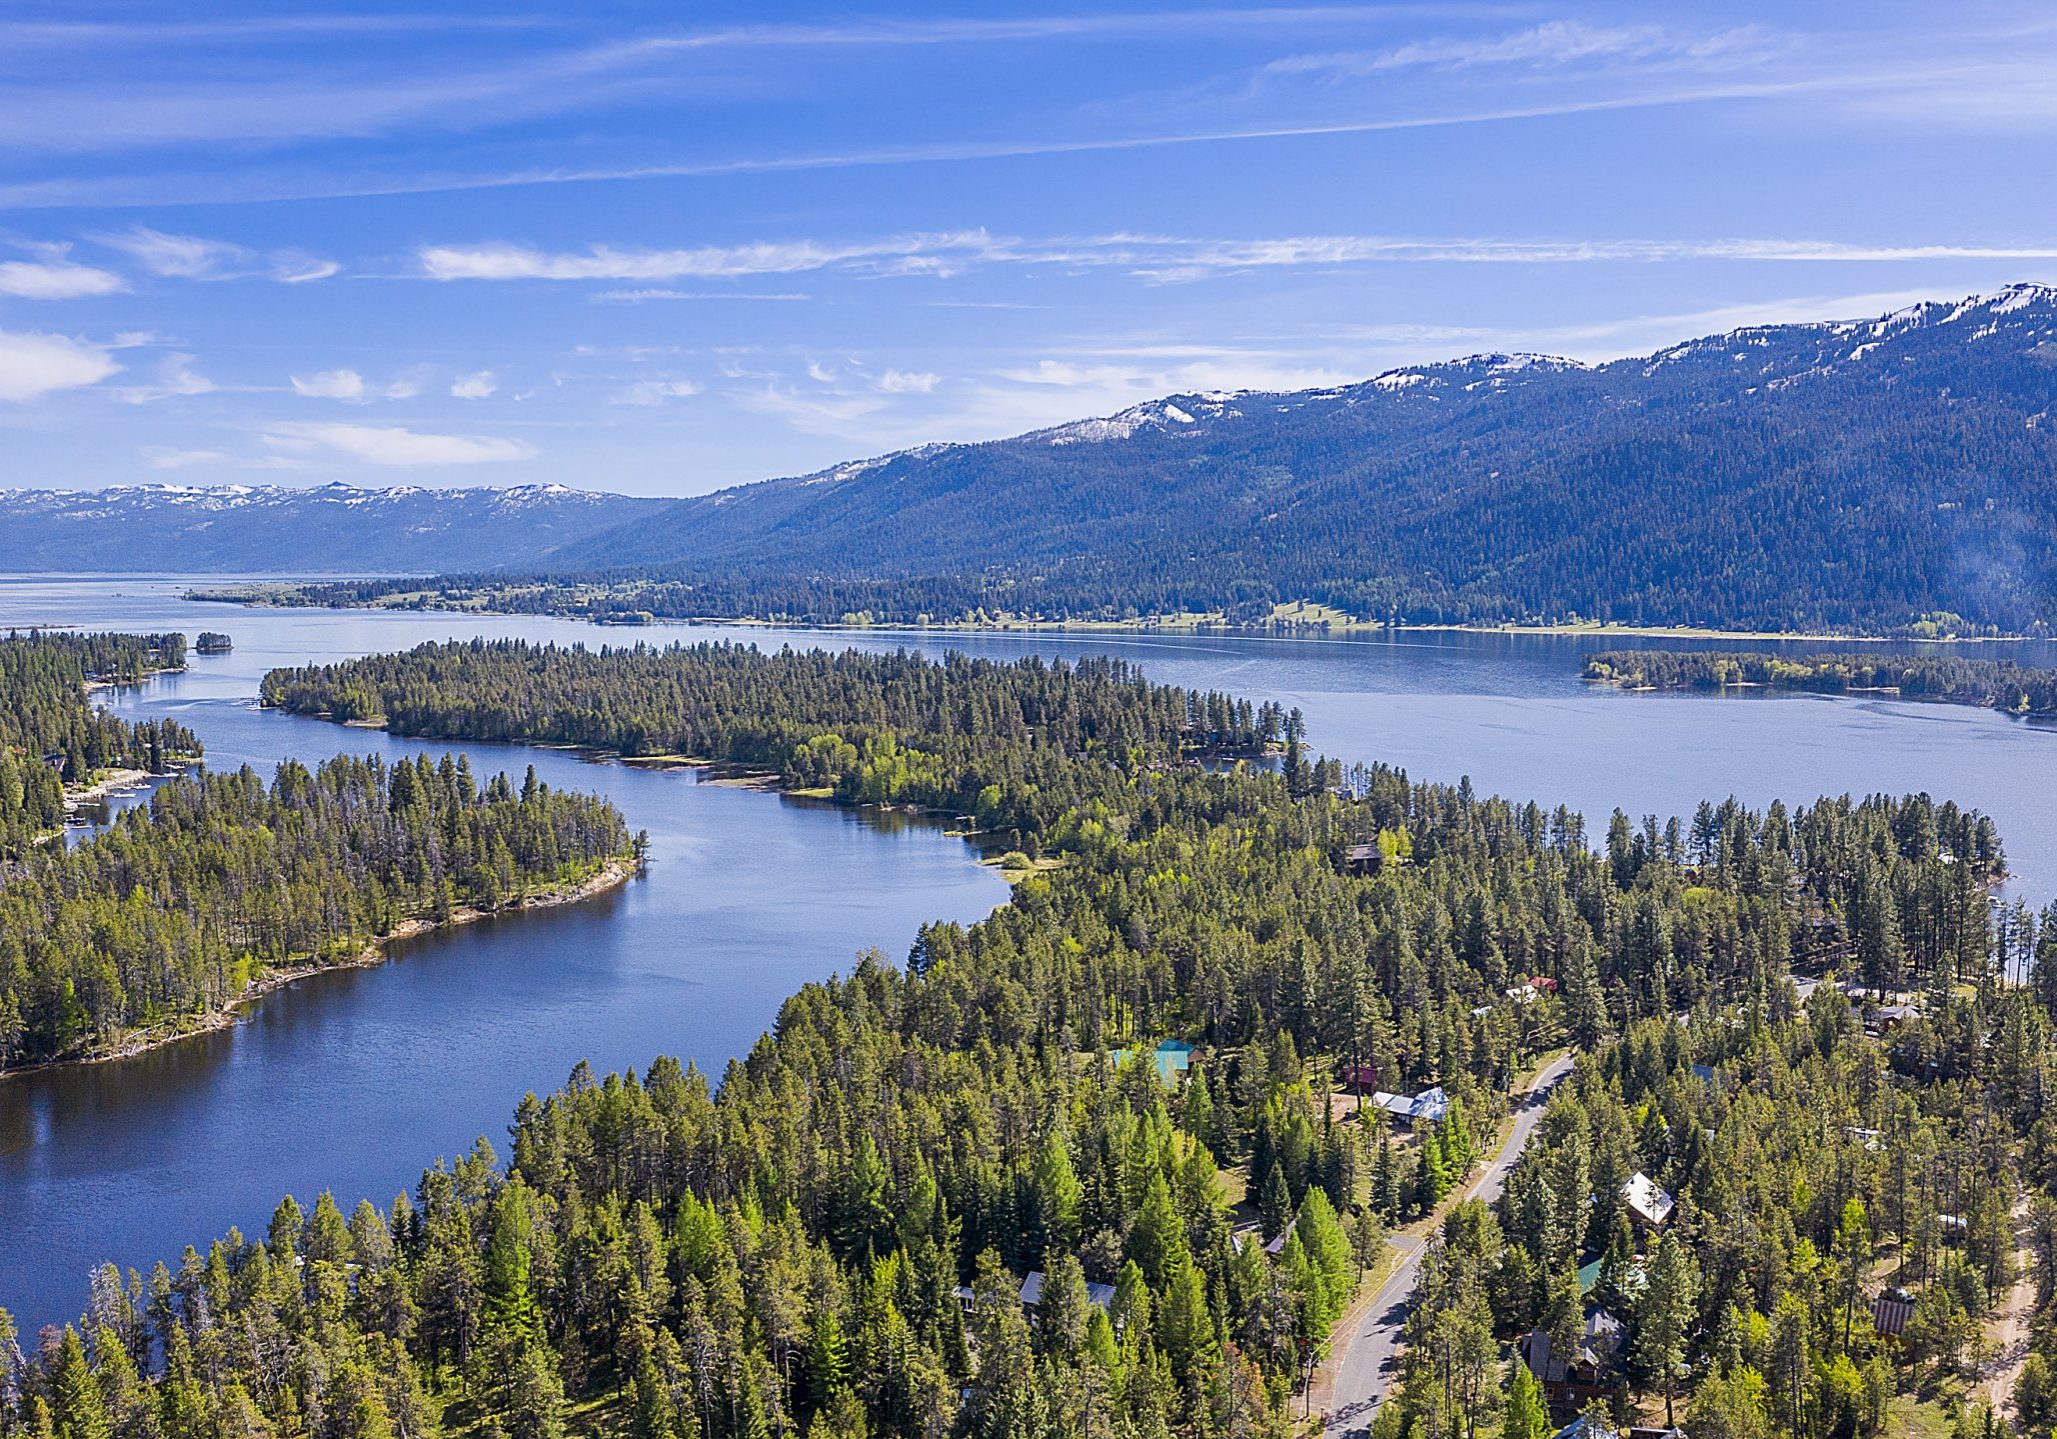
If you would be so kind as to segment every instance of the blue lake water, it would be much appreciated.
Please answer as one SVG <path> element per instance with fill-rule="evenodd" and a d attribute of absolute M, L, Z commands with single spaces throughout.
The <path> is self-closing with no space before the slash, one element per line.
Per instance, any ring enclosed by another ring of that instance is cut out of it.
<path fill-rule="evenodd" d="M 90 1268 L 105 1259 L 145 1269 L 235 1225 L 259 1229 L 282 1192 L 387 1202 L 438 1155 L 457 1155 L 483 1134 L 500 1144 L 518 1096 L 558 1086 L 581 1058 L 600 1071 L 643 1066 L 660 1052 L 696 1060 L 714 1077 L 757 1038 L 788 994 L 875 944 L 898 959 L 926 919 L 974 920 L 1005 899 L 1005 887 L 967 845 L 927 824 L 699 783 L 691 772 L 656 773 L 553 751 L 470 745 L 475 769 L 534 765 L 551 784 L 605 792 L 653 840 L 650 872 L 621 891 L 577 906 L 492 920 L 396 946 L 391 964 L 315 977 L 264 997 L 236 1027 L 123 1061 L 33 1073 L 0 1082 L 0 1301 L 29 1329 L 79 1312 Z M 2057 897 L 2057 730 L 1963 707 L 1804 696 L 1629 695 L 1580 683 L 1580 655 L 1603 644 L 1587 638 L 1446 634 L 1312 640 L 1102 634 L 839 634 L 732 627 L 624 631 L 541 618 L 245 609 L 181 602 L 177 580 L 0 578 L 0 629 L 37 624 L 231 633 L 234 653 L 192 658 L 190 671 L 105 697 L 125 715 L 172 715 L 201 735 L 214 767 L 356 752 L 401 755 L 446 748 L 257 710 L 256 682 L 273 665 L 325 661 L 451 637 L 516 635 L 600 644 L 724 637 L 770 645 L 953 648 L 992 656 L 1118 654 L 1140 662 L 1152 678 L 1300 706 L 1321 751 L 1584 811 L 1595 834 L 1609 811 L 1687 814 L 1702 797 L 1802 802 L 1824 793 L 1925 790 L 1993 813 L 2017 873 L 2010 892 L 2039 906 Z M 2029 644 L 1970 651 L 2057 664 L 2057 649 Z"/>

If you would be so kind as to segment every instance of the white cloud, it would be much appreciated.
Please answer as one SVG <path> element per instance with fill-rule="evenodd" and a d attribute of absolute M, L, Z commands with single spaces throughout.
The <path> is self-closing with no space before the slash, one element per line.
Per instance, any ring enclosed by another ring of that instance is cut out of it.
<path fill-rule="evenodd" d="M 885 393 L 898 394 L 925 394 L 933 392 L 940 382 L 940 376 L 927 372 L 911 372 L 888 368 L 875 381 L 876 388 Z"/>
<path fill-rule="evenodd" d="M 763 293 L 709 291 L 689 291 L 672 288 L 641 288 L 598 291 L 590 296 L 591 300 L 618 303 L 640 303 L 654 301 L 691 301 L 714 300 L 773 302 L 802 302 L 811 298 L 808 294 L 793 292 Z"/>
<path fill-rule="evenodd" d="M 195 465 L 224 463 L 228 462 L 228 456 L 220 451 L 180 449 L 152 446 L 146 446 L 140 452 L 148 464 L 155 469 L 178 469 Z"/>
<path fill-rule="evenodd" d="M 0 401 L 26 403 L 53 392 L 93 385 L 122 369 L 102 346 L 59 335 L 29 332 L 0 332 Z"/>
<path fill-rule="evenodd" d="M 275 425 L 264 437 L 267 444 L 292 456 L 322 450 L 333 451 L 368 464 L 397 467 L 449 466 L 525 460 L 538 453 L 528 442 L 495 437 L 422 433 L 399 427 L 381 427 L 334 423 L 294 423 Z"/>
<path fill-rule="evenodd" d="M 701 393 L 703 387 L 697 382 L 690 380 L 653 380 L 637 382 L 616 396 L 616 403 L 640 406 L 658 406 L 670 399 L 689 397 Z"/>
<path fill-rule="evenodd" d="M 548 252 L 509 243 L 427 246 L 417 252 L 425 275 L 435 280 L 668 281 L 683 278 L 727 278 L 848 268 L 879 270 L 917 256 L 934 258 L 945 252 L 981 253 L 992 243 L 983 230 L 905 236 L 858 243 L 838 243 L 814 240 L 770 241 L 731 246 L 706 246 L 660 250 L 597 245 L 582 253 Z"/>
<path fill-rule="evenodd" d="M 499 386 L 493 371 L 480 371 L 459 377 L 450 385 L 450 395 L 455 398 L 470 400 L 485 399 L 494 394 Z"/>
<path fill-rule="evenodd" d="M 745 410 L 783 419 L 799 430 L 832 435 L 846 435 L 848 426 L 883 409 L 888 402 L 874 396 L 848 395 L 799 395 L 769 384 L 766 388 L 743 391 L 737 395 L 735 403 Z"/>
<path fill-rule="evenodd" d="M 95 238 L 102 244 L 124 253 L 155 275 L 201 281 L 219 281 L 265 276 L 283 283 L 296 284 L 327 278 L 341 271 L 338 263 L 293 248 L 262 252 L 232 242 L 169 233 L 139 225 L 122 232 L 101 234 Z"/>
<path fill-rule="evenodd" d="M 124 388 L 118 393 L 126 403 L 142 404 L 170 397 L 202 395 L 213 392 L 217 386 L 192 368 L 194 355 L 182 353 L 170 353 L 159 363 L 155 383 Z"/>
<path fill-rule="evenodd" d="M 1268 63 L 1261 72 L 1268 76 L 1312 75 L 1328 78 L 1364 77 L 1417 68 L 1452 70 L 1486 66 L 1568 67 L 1594 61 L 1685 63 L 1703 65 L 1761 61 L 1773 47 L 1763 32 L 1749 27 L 1702 33 L 1672 31 L 1656 25 L 1596 26 L 1577 21 L 1555 21 L 1497 36 L 1429 39 L 1378 51 L 1350 51 L 1295 55 Z"/>
<path fill-rule="evenodd" d="M 293 392 L 303 397 L 341 400 L 354 402 L 361 401 L 366 397 L 366 384 L 361 374 L 351 369 L 336 369 L 303 376 L 295 374 L 289 378 Z"/>
<path fill-rule="evenodd" d="M 805 369 L 809 378 L 817 383 L 832 384 L 838 379 L 835 369 L 816 360 L 809 360 Z"/>
<path fill-rule="evenodd" d="M 387 384 L 381 392 L 383 398 L 390 400 L 404 400 L 418 396 L 422 388 L 417 382 L 410 380 L 398 380 Z"/>
<path fill-rule="evenodd" d="M 41 261 L 0 261 L 0 295 L 29 299 L 67 299 L 110 294 L 124 290 L 127 286 L 120 276 L 109 271 L 58 258 Z"/>

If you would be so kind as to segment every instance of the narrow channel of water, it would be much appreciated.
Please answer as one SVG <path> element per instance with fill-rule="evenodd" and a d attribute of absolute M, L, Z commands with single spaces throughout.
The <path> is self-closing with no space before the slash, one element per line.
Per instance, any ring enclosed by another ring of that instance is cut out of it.
<path fill-rule="evenodd" d="M 123 1063 L 49 1072 L 0 1084 L 0 1300 L 31 1326 L 77 1313 L 89 1267 L 105 1257 L 142 1267 L 227 1228 L 260 1226 L 281 1192 L 389 1199 L 430 1160 L 503 1133 L 518 1095 L 555 1086 L 581 1057 L 603 1072 L 672 1052 L 715 1073 L 756 1039 L 786 994 L 874 943 L 898 958 L 924 919 L 978 917 L 1005 895 L 965 846 L 932 828 L 541 751 L 468 746 L 476 768 L 533 763 L 550 783 L 605 791 L 654 841 L 650 876 L 593 903 L 480 924 L 407 944 L 387 966 L 320 977 L 267 997 L 237 1028 Z M 1803 802 L 1823 793 L 1923 790 L 1989 811 L 2000 825 L 2017 875 L 2010 892 L 2039 906 L 2057 897 L 2057 731 L 1970 707 L 1788 695 L 1631 695 L 1581 684 L 1580 656 L 1604 643 L 1588 638 L 1449 634 L 1294 640 L 1174 635 L 829 633 L 744 627 L 617 629 L 527 617 L 253 610 L 179 602 L 177 581 L 0 579 L 0 628 L 34 623 L 231 633 L 232 655 L 194 658 L 190 672 L 109 696 L 123 713 L 175 715 L 203 736 L 215 766 L 328 756 L 344 749 L 400 754 L 442 748 L 255 710 L 253 695 L 263 670 L 457 637 L 513 635 L 596 644 L 740 637 L 762 645 L 952 648 L 991 656 L 1117 654 L 1137 661 L 1155 679 L 1301 706 L 1321 751 L 1584 811 L 1595 834 L 1609 811 L 1687 813 L 1702 797 Z M 2057 646 L 1974 646 L 1965 653 L 2057 664 Z"/>

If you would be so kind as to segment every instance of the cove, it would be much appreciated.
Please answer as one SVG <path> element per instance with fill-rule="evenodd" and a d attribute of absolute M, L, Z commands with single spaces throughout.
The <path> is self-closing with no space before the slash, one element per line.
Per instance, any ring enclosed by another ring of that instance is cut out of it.
<path fill-rule="evenodd" d="M 385 1207 L 440 1155 L 455 1157 L 485 1135 L 505 1154 L 506 1128 L 522 1093 L 557 1088 L 582 1059 L 602 1074 L 670 1054 L 697 1061 L 713 1081 L 769 1027 L 785 997 L 876 944 L 897 962 L 925 921 L 978 919 L 1006 899 L 1006 886 L 966 842 L 899 813 L 864 811 L 698 782 L 693 771 L 652 771 L 555 750 L 464 745 L 480 776 L 533 764 L 549 784 L 603 792 L 652 838 L 649 871 L 623 888 L 575 905 L 495 918 L 394 944 L 384 965 L 313 975 L 261 998 L 235 1026 L 122 1060 L 33 1071 L 0 1082 L 0 1298 L 27 1335 L 81 1312 L 92 1268 L 107 1259 L 143 1271 L 235 1226 L 260 1232 L 279 1196 L 333 1190 L 346 1209 L 365 1196 Z M 238 650 L 112 698 L 124 711 L 177 714 L 200 734 L 215 768 L 251 763 L 266 774 L 284 756 L 315 760 L 344 750 L 397 756 L 447 748 L 255 709 L 256 675 L 288 654 L 334 659 L 366 647 L 282 628 L 275 647 L 238 633 Z M 372 649 L 414 643 L 380 634 Z"/>

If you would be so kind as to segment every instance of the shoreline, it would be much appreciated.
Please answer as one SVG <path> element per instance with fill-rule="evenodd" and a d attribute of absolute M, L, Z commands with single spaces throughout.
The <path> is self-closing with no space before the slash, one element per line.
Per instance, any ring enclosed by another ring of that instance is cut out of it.
<path fill-rule="evenodd" d="M 1151 635 L 1164 634 L 1260 639 L 1309 639 L 1417 634 L 1503 635 L 1529 637 L 1688 639 L 1724 642 L 1955 645 L 2007 643 L 2057 643 L 2057 637 L 2020 634 L 1917 636 L 1800 630 L 1792 631 L 1651 624 L 1641 625 L 1587 622 L 1528 624 L 1389 623 L 1372 620 L 1298 621 L 1287 619 L 1235 623 L 1212 615 L 1181 614 L 1125 620 L 1043 619 L 1027 618 L 975 621 L 862 623 L 720 615 L 660 616 L 641 624 L 605 626 L 627 630 L 714 626 L 850 633 L 969 634 L 1056 633 Z M 372 602 L 359 605 L 282 604 L 260 593 L 244 598 L 188 591 L 180 598 L 193 603 L 226 603 L 252 609 L 350 609 L 474 616 L 482 614 L 604 623 L 596 616 L 569 610 L 538 611 L 456 603 L 422 607 Z"/>
<path fill-rule="evenodd" d="M 503 915 L 565 906 L 617 889 L 642 872 L 642 865 L 629 855 L 610 859 L 599 871 L 573 886 L 525 896 L 497 910 L 487 911 L 467 906 L 455 910 L 444 920 L 412 918 L 401 921 L 394 929 L 367 942 L 356 954 L 326 962 L 303 961 L 279 966 L 250 981 L 237 995 L 205 1013 L 127 1033 L 106 1050 L 40 1061 L 0 1071 L 0 1086 L 15 1077 L 52 1069 L 113 1062 L 134 1057 L 187 1039 L 233 1027 L 244 1011 L 269 994 L 305 978 L 336 971 L 371 968 L 390 960 L 389 945 Z"/>

